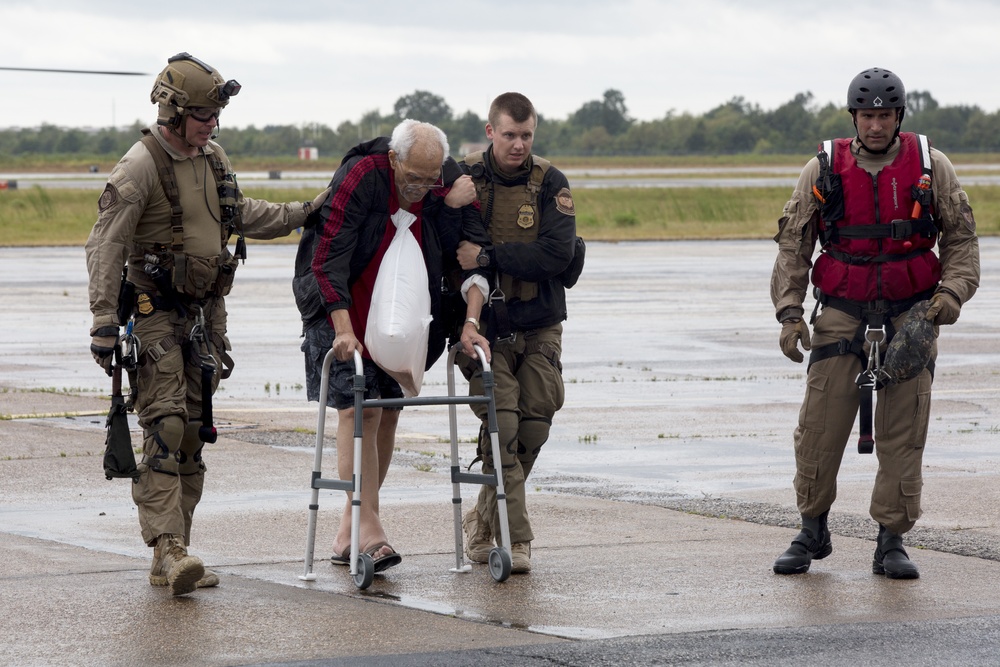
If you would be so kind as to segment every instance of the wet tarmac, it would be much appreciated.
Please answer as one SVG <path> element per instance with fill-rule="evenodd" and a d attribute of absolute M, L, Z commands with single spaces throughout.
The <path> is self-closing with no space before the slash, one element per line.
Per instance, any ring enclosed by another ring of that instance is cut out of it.
<path fill-rule="evenodd" d="M 804 368 L 781 357 L 768 291 L 773 242 L 589 243 L 586 272 L 570 295 L 564 354 L 567 399 L 528 486 L 536 531 L 532 573 L 497 584 L 480 565 L 467 575 L 455 574 L 447 458 L 447 416 L 441 407 L 406 408 L 400 422 L 399 449 L 381 498 L 387 527 L 405 562 L 359 592 L 344 571 L 317 560 L 317 582 L 301 582 L 316 406 L 304 400 L 298 317 L 289 290 L 294 247 L 253 245 L 228 302 L 236 371 L 216 396 L 221 438 L 206 454 L 210 480 L 194 526 L 193 547 L 224 579 L 221 587 L 174 599 L 146 584 L 149 550 L 141 544 L 126 481 L 104 481 L 100 468 L 107 381 L 90 358 L 84 256 L 81 248 L 0 249 L 0 414 L 17 417 L 0 422 L 0 563 L 0 626 L 11 665 L 200 664 L 301 664 L 802 664 L 801 643 L 809 644 L 809 664 L 864 664 L 890 649 L 902 664 L 987 664 L 997 655 L 1000 608 L 994 584 L 1000 569 L 1000 529 L 995 518 L 1000 477 L 999 317 L 1000 241 L 983 239 L 983 288 L 941 340 L 925 466 L 925 514 L 907 542 L 923 576 L 915 582 L 890 582 L 869 573 L 874 529 L 866 511 L 877 459 L 848 451 L 841 474 L 839 498 L 831 517 L 836 553 L 802 577 L 775 577 L 769 565 L 795 532 L 791 435 L 804 385 Z M 316 559 L 327 555 L 343 494 L 323 492 Z M 425 393 L 445 393 L 445 370 L 440 363 L 425 376 Z M 476 423 L 460 409 L 462 437 L 472 438 Z"/>
<path fill-rule="evenodd" d="M 565 324 L 563 364 L 568 396 L 545 450 L 548 463 L 535 473 L 571 477 L 595 474 L 642 490 L 689 495 L 785 488 L 793 468 L 787 452 L 804 380 L 804 366 L 785 361 L 776 347 L 777 328 L 767 293 L 773 242 L 590 243 L 585 275 L 569 295 L 570 318 Z M 0 367 L 5 384 L 37 391 L 102 393 L 105 381 L 87 353 L 89 323 L 83 250 L 72 248 L 0 249 L 0 308 L 18 326 L 0 330 Z M 227 303 L 236 371 L 219 389 L 216 403 L 248 414 L 316 411 L 305 399 L 299 320 L 290 288 L 295 247 L 252 245 Z M 992 314 L 1000 311 L 997 295 L 989 289 L 988 275 L 1000 274 L 1000 244 L 988 238 L 983 243 L 984 287 L 964 312 L 960 323 L 939 341 L 941 351 L 935 388 L 937 408 L 956 408 L 958 421 L 940 419 L 931 424 L 932 437 L 1000 427 L 984 420 L 970 397 L 997 393 L 992 373 L 1000 367 L 1000 351 L 989 338 L 1000 326 Z M 436 407 L 408 408 L 399 429 L 434 439 L 448 438 L 447 422 Z M 444 360 L 425 375 L 425 394 L 447 393 Z M 962 440 L 963 457 L 991 457 L 990 450 Z M 956 450 L 927 448 L 927 463 L 953 458 Z M 868 476 L 870 459 L 860 458 L 857 475 Z M 473 428 L 471 415 L 461 412 L 463 426 Z"/>

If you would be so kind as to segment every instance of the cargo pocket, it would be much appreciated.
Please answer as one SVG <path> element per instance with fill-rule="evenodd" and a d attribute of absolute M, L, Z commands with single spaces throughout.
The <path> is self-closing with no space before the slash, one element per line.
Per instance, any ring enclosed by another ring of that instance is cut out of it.
<path fill-rule="evenodd" d="M 800 509 L 809 507 L 816 498 L 815 488 L 818 475 L 818 463 L 796 456 L 796 472 L 793 483 L 797 497 L 797 504 Z"/>
<path fill-rule="evenodd" d="M 907 517 L 910 522 L 915 522 L 920 516 L 920 506 L 922 486 L 922 478 L 902 478 L 900 481 L 900 490 Z"/>
<path fill-rule="evenodd" d="M 802 429 L 817 433 L 823 433 L 825 429 L 828 395 L 827 387 L 829 380 L 828 376 L 817 372 L 810 372 L 807 378 L 807 387 L 804 401 L 800 411 L 799 424 Z"/>
<path fill-rule="evenodd" d="M 916 405 L 914 417 L 914 426 L 913 443 L 914 449 L 922 449 L 926 440 L 928 430 L 930 411 L 931 393 L 932 379 L 929 373 L 921 373 L 915 380 L 918 384 L 916 400 Z"/>

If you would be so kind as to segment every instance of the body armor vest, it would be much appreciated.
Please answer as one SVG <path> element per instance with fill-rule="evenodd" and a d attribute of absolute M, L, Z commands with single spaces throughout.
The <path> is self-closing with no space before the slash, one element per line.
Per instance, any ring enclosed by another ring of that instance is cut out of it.
<path fill-rule="evenodd" d="M 238 261 L 245 258 L 245 243 L 242 238 L 239 209 L 237 203 L 238 192 L 234 176 L 215 154 L 204 155 L 210 166 L 219 198 L 220 216 L 219 232 L 222 252 L 216 257 L 202 257 L 190 256 L 184 252 L 183 212 L 179 188 L 174 171 L 174 161 L 148 129 L 144 129 L 142 141 L 154 160 L 163 190 L 171 208 L 171 242 L 169 247 L 135 247 L 129 261 L 130 265 L 146 273 L 156 286 L 157 290 L 166 296 L 170 289 L 192 298 L 201 299 L 207 296 L 226 296 L 231 289 Z M 231 254 L 226 244 L 234 231 L 240 233 L 236 255 Z"/>
<path fill-rule="evenodd" d="M 508 242 L 531 242 L 537 239 L 541 219 L 539 196 L 545 173 L 550 165 L 549 161 L 533 155 L 531 168 L 527 182 L 523 185 L 505 186 L 486 178 L 484 170 L 473 169 L 473 181 L 475 185 L 483 219 L 494 245 L 499 245 Z M 538 293 L 537 283 L 524 281 L 506 274 L 498 273 L 499 287 L 507 301 L 518 299 L 525 301 L 535 298 Z M 478 151 L 465 156 L 465 163 L 471 167 L 476 164 L 483 165 L 485 160 L 485 152 Z"/>
<path fill-rule="evenodd" d="M 874 176 L 859 166 L 850 148 L 851 139 L 840 139 L 826 143 L 820 152 L 821 171 L 816 191 L 821 203 L 820 237 L 823 251 L 816 261 L 812 273 L 812 282 L 825 295 L 861 302 L 881 300 L 900 301 L 933 288 L 941 277 L 940 261 L 932 251 L 936 241 L 937 228 L 934 224 L 930 189 L 922 190 L 917 186 L 923 176 L 930 177 L 929 149 L 925 138 L 909 133 L 900 133 L 900 151 L 893 162 Z M 914 201 L 922 204 L 914 219 Z"/>

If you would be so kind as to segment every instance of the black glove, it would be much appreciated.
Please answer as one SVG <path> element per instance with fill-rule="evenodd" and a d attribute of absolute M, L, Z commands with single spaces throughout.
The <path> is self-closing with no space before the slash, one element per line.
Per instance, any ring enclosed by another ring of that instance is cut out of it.
<path fill-rule="evenodd" d="M 114 326 L 102 327 L 95 331 L 91 343 L 90 350 L 95 361 L 104 369 L 108 376 L 112 376 L 112 364 L 114 357 L 114 351 L 119 339 L 118 334 L 118 328 Z"/>

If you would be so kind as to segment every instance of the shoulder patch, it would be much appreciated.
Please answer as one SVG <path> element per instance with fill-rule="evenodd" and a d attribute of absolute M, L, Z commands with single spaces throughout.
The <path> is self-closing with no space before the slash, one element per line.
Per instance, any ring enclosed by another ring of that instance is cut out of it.
<path fill-rule="evenodd" d="M 99 199 L 98 205 L 99 211 L 105 211 L 114 205 L 118 200 L 118 192 L 114 185 L 108 183 Z"/>
<path fill-rule="evenodd" d="M 575 215 L 575 208 L 572 196 L 569 188 L 563 187 L 555 196 L 556 207 L 559 212 L 571 216 Z"/>
<path fill-rule="evenodd" d="M 960 210 L 966 224 L 967 230 L 975 234 L 976 230 L 976 224 L 971 206 L 967 203 L 963 203 Z"/>

